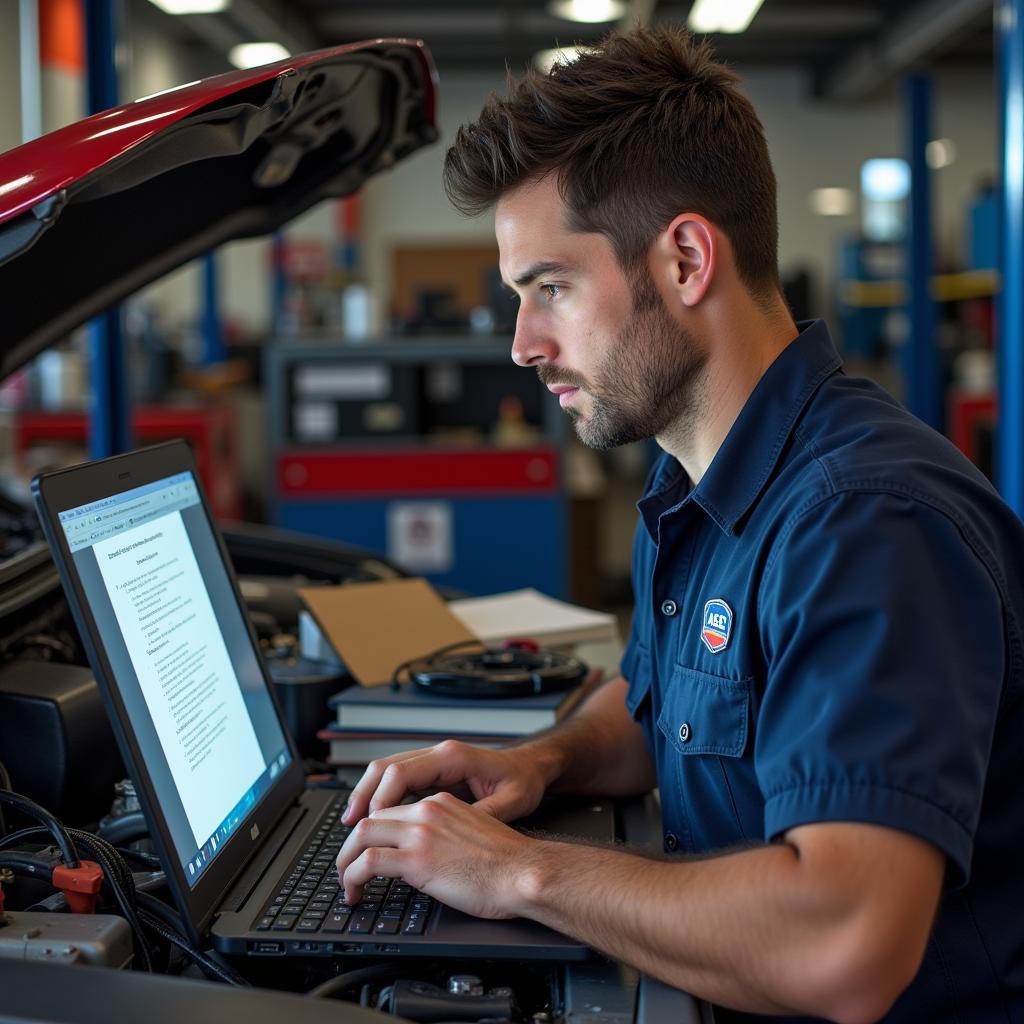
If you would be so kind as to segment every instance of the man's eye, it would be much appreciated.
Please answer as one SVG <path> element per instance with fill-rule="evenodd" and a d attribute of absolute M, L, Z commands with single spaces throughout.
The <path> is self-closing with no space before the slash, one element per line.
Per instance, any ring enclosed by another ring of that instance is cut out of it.
<path fill-rule="evenodd" d="M 548 299 L 555 299 L 560 292 L 560 286 L 555 284 L 542 284 L 539 288 L 544 292 Z"/>

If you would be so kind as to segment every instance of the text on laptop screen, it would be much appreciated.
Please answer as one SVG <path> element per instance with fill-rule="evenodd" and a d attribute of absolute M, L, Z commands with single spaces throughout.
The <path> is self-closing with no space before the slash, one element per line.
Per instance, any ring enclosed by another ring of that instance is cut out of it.
<path fill-rule="evenodd" d="M 228 835 L 240 826 L 289 761 L 290 753 L 191 471 L 58 513 L 59 519 L 107 653 L 117 687 L 129 715 L 187 879 L 193 886 L 215 857 Z"/>

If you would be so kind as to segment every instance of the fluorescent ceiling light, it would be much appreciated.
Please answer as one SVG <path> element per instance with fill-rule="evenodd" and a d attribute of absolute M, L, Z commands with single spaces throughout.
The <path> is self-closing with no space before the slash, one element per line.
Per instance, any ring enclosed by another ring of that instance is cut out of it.
<path fill-rule="evenodd" d="M 905 160 L 898 158 L 874 158 L 864 162 L 861 169 L 861 191 L 866 199 L 878 202 L 896 202 L 906 198 L 910 190 L 910 168 Z"/>
<path fill-rule="evenodd" d="M 557 17 L 567 20 L 585 23 L 600 23 L 618 20 L 626 14 L 627 4 L 622 0 L 554 0 L 549 5 L 550 12 Z"/>
<path fill-rule="evenodd" d="M 228 9 L 231 0 L 150 0 L 153 4 L 168 14 L 173 15 L 206 14 L 218 13 Z"/>
<path fill-rule="evenodd" d="M 954 162 L 957 156 L 957 147 L 951 139 L 941 138 L 926 143 L 926 160 L 930 169 L 937 170 L 943 168 Z"/>
<path fill-rule="evenodd" d="M 282 44 L 275 42 L 254 42 L 235 45 L 229 52 L 229 59 L 234 66 L 240 69 L 247 69 L 271 63 L 288 58 L 291 54 Z"/>
<path fill-rule="evenodd" d="M 739 33 L 745 31 L 762 4 L 764 0 L 696 0 L 688 16 L 688 25 L 693 31 L 703 33 L 721 32 L 726 33 Z"/>
<path fill-rule="evenodd" d="M 583 54 L 593 52 L 594 48 L 580 45 L 541 50 L 534 55 L 533 61 L 536 68 L 543 73 L 548 74 L 556 63 L 570 63 Z"/>
<path fill-rule="evenodd" d="M 850 189 L 835 187 L 816 188 L 810 195 L 810 205 L 813 212 L 821 216 L 844 216 L 853 213 L 855 205 L 854 193 Z"/>

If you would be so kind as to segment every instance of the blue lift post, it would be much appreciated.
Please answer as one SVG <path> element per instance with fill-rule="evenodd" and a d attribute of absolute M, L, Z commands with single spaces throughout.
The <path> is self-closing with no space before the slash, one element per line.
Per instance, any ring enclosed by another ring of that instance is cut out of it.
<path fill-rule="evenodd" d="M 95 318 L 89 325 L 90 343 L 90 377 L 92 396 L 89 430 L 89 450 L 92 458 L 101 458 L 131 449 L 131 416 L 121 307 L 116 307 Z M 84 0 L 87 61 L 87 101 L 90 114 L 113 107 L 119 103 L 118 76 L 115 55 L 117 36 L 119 0 Z"/>
<path fill-rule="evenodd" d="M 201 321 L 202 353 L 202 364 L 207 367 L 215 366 L 224 362 L 226 358 L 226 348 L 218 298 L 218 282 L 216 252 L 209 252 L 202 258 L 203 282 L 203 309 Z"/>
<path fill-rule="evenodd" d="M 903 365 L 908 409 L 938 431 L 943 428 L 942 387 L 935 336 L 935 306 L 931 291 L 933 268 L 931 218 L 931 193 L 926 151 L 930 130 L 932 92 L 930 78 L 916 73 L 907 77 L 905 94 L 907 118 L 907 159 L 910 169 L 910 187 L 907 241 L 907 309 L 909 333 L 904 349 Z"/>
<path fill-rule="evenodd" d="M 996 9 L 996 38 L 1000 75 L 1001 107 L 1001 177 L 1002 235 L 1000 249 L 1000 269 L 1002 282 L 999 303 L 997 354 L 998 358 L 998 416 L 995 443 L 996 480 L 1002 496 L 1018 515 L 1024 515 L 1024 0 L 1000 0 Z"/>

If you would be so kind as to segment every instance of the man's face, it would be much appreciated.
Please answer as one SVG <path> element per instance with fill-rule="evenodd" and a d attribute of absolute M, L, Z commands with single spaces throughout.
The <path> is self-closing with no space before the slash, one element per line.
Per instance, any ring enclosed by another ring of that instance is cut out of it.
<path fill-rule="evenodd" d="M 686 428 L 694 410 L 696 385 L 706 360 L 705 348 L 672 318 L 645 267 L 629 277 L 621 270 L 609 241 L 602 235 L 571 232 L 566 228 L 564 205 L 552 177 L 505 195 L 496 208 L 496 227 L 503 279 L 513 284 L 521 299 L 512 354 L 517 364 L 536 367 L 540 380 L 559 396 L 560 403 L 574 421 L 579 438 L 590 447 L 604 449 Z"/>

